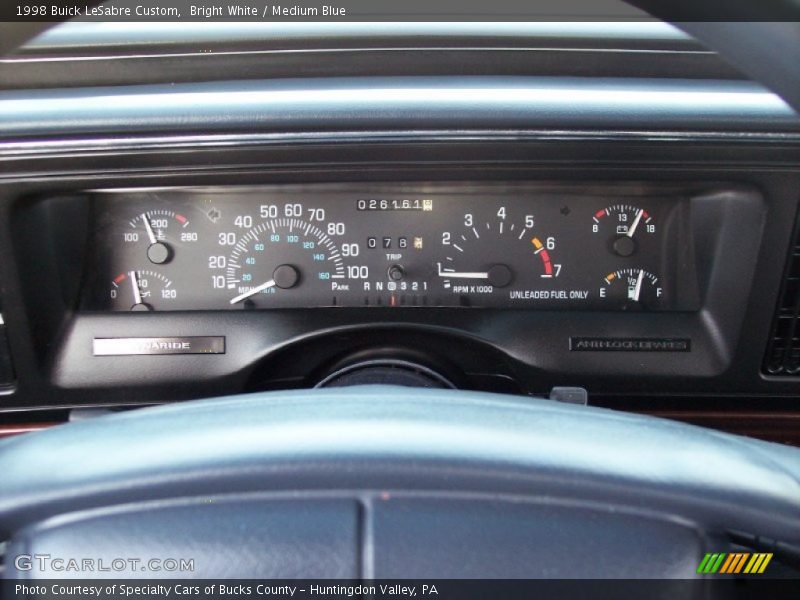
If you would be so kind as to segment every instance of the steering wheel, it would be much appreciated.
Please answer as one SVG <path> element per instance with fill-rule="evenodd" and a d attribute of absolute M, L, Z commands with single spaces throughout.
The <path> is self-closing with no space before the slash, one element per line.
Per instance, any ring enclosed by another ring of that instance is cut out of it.
<path fill-rule="evenodd" d="M 800 450 L 653 418 L 543 400 L 461 391 L 367 386 L 360 387 L 256 394 L 145 409 L 61 426 L 0 442 L 0 540 L 7 539 L 6 576 L 27 579 L 55 576 L 40 563 L 19 556 L 86 557 L 110 563 L 121 554 L 142 559 L 176 560 L 176 571 L 126 563 L 119 569 L 92 572 L 92 577 L 166 577 L 323 578 L 616 577 L 693 577 L 705 552 L 725 552 L 732 540 L 755 551 L 768 546 L 784 556 L 800 555 Z M 800 35 L 797 23 L 686 23 L 680 25 L 800 109 Z M 86 576 L 61 570 L 59 577 Z"/>
<path fill-rule="evenodd" d="M 223 398 L 141 410 L 79 422 L 0 443 L 0 535 L 13 539 L 6 555 L 92 556 L 110 563 L 124 548 L 128 556 L 193 558 L 196 576 L 257 578 L 308 577 L 328 578 L 611 577 L 691 577 L 705 552 L 719 551 L 728 535 L 771 538 L 790 546 L 800 544 L 800 450 L 658 419 L 544 400 L 451 390 L 425 390 L 387 386 L 360 386 Z M 35 567 L 26 571 L 8 560 L 9 573 L 23 578 L 47 575 Z M 99 576 L 157 577 L 128 567 Z"/>

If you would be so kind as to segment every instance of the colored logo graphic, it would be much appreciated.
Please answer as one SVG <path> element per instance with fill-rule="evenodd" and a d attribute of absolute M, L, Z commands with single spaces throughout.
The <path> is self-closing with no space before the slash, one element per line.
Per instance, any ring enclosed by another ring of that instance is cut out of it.
<path fill-rule="evenodd" d="M 773 557 L 773 553 L 707 553 L 699 565 L 696 572 L 703 574 L 762 574 Z"/>

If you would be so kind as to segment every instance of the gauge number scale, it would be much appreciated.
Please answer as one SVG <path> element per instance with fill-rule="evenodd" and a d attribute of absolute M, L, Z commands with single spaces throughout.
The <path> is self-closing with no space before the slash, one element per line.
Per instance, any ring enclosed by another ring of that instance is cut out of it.
<path fill-rule="evenodd" d="M 96 296 L 87 297 L 88 308 L 119 311 L 224 310 L 321 307 L 397 307 L 401 306 L 611 310 L 675 310 L 673 283 L 662 275 L 674 271 L 678 227 L 674 225 L 681 199 L 639 197 L 587 196 L 575 191 L 531 184 L 320 184 L 142 192 L 108 192 L 98 199 L 95 262 Z M 146 283 L 138 288 L 142 302 L 135 297 L 130 274 Z"/>

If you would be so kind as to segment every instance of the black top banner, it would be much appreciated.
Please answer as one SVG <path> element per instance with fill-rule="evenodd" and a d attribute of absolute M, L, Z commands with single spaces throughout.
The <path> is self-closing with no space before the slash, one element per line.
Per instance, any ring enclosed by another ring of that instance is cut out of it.
<path fill-rule="evenodd" d="M 219 21 L 270 22 L 280 21 L 303 22 L 390 22 L 449 21 L 474 22 L 491 21 L 508 22 L 531 21 L 632 21 L 656 18 L 672 22 L 727 21 L 800 21 L 800 3 L 792 0 L 444 0 L 258 0 L 82 0 L 4 0 L 0 5 L 0 22 L 56 22 L 70 19 L 114 22 L 137 21 L 177 21 L 198 22 Z"/>

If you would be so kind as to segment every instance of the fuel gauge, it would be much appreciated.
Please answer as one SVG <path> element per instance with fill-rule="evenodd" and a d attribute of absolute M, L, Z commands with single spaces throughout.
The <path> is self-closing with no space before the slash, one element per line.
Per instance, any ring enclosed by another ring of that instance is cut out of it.
<path fill-rule="evenodd" d="M 644 308 L 656 308 L 662 299 L 663 291 L 656 276 L 650 272 L 643 269 L 631 268 L 626 268 L 609 273 L 604 277 L 599 292 L 600 299 L 609 299 L 616 307 L 629 308 L 639 307 Z"/>

